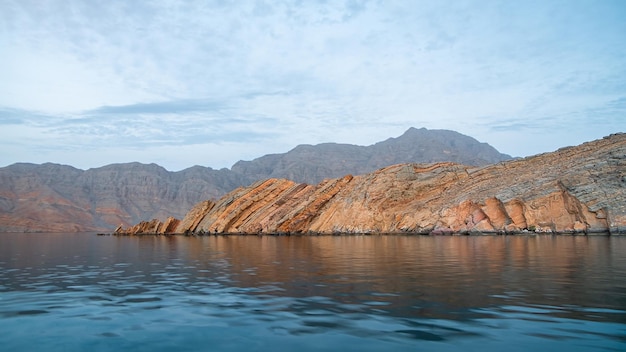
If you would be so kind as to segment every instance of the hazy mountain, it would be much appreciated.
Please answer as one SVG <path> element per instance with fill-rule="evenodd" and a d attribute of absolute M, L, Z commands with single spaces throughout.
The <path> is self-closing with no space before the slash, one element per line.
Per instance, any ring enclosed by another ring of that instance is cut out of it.
<path fill-rule="evenodd" d="M 98 231 L 141 219 L 176 214 L 183 214 L 201 198 L 215 198 L 245 183 L 240 176 L 227 169 L 219 170 L 195 166 L 179 172 L 170 172 L 155 164 L 126 163 L 109 165 L 84 171 L 68 166 L 48 163 L 40 165 L 19 163 L 0 169 L 0 231 Z"/>
<path fill-rule="evenodd" d="M 411 128 L 399 137 L 390 139 L 368 146 L 359 146 L 347 144 L 327 143 L 315 145 L 300 145 L 286 153 L 268 155 L 249 161 L 238 161 L 232 168 L 233 172 L 251 176 L 255 179 L 276 178 L 286 178 L 294 181 L 315 184 L 326 178 L 334 178 L 349 174 L 357 175 L 370 172 L 394 164 L 411 162 L 426 163 L 449 161 L 466 165 L 481 166 L 511 159 L 509 155 L 499 153 L 496 149 L 485 143 L 481 143 L 472 138 L 453 131 L 419 129 Z"/>
<path fill-rule="evenodd" d="M 273 177 L 292 179 L 297 182 L 316 183 L 325 178 L 334 178 L 348 174 L 359 175 L 396 163 L 449 161 L 478 166 L 510 159 L 508 155 L 502 154 L 489 145 L 452 131 L 417 129 L 411 128 L 401 136 L 368 146 L 328 143 L 316 145 L 301 145 L 284 154 L 267 155 L 254 160 L 237 162 L 231 169 L 216 170 L 206 167 L 196 166 L 177 172 L 170 172 L 155 164 L 125 163 L 84 170 L 68 166 L 48 163 L 39 165 L 20 163 L 0 168 L 0 231 L 108 231 L 122 224 L 126 226 L 142 220 L 170 216 L 181 217 L 198 202 L 207 199 L 216 199 L 238 187 L 246 186 L 258 180 Z"/>

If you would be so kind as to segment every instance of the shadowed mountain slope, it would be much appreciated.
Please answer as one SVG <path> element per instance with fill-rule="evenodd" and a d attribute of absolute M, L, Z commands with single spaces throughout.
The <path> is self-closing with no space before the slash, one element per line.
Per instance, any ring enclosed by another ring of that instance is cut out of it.
<path fill-rule="evenodd" d="M 232 171 L 246 175 L 254 175 L 257 180 L 269 178 L 284 178 L 303 183 L 316 184 L 327 178 L 334 178 L 349 174 L 357 175 L 367 173 L 383 167 L 395 164 L 413 162 L 419 163 L 454 162 L 467 165 L 482 166 L 511 159 L 509 155 L 499 153 L 496 149 L 485 143 L 481 143 L 472 138 L 453 131 L 419 129 L 411 128 L 399 137 L 390 139 L 368 146 L 360 146 L 345 144 L 327 143 L 316 145 L 301 145 L 286 153 L 268 155 L 249 161 L 241 161 L 232 166 Z"/>

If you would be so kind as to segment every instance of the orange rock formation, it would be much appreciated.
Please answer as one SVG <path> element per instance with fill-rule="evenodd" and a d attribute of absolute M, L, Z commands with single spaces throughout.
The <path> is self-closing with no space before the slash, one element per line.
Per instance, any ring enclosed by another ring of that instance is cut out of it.
<path fill-rule="evenodd" d="M 174 220 L 168 218 L 167 227 L 158 221 L 146 223 L 145 229 L 118 229 L 116 233 L 164 233 L 163 226 L 177 233 L 204 232 L 257 234 L 262 233 L 431 233 L 435 234 L 456 233 L 512 233 L 528 231 L 545 232 L 626 232 L 626 134 L 621 133 L 574 147 L 564 148 L 554 152 L 477 168 L 450 163 L 393 165 L 365 175 L 326 180 L 317 185 L 299 184 L 285 179 L 269 179 L 233 191 L 214 203 L 209 201 L 199 203 L 173 228 Z"/>

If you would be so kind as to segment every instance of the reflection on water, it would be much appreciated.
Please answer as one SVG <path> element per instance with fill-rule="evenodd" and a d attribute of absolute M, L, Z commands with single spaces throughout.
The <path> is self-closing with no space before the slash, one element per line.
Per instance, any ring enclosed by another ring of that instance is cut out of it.
<path fill-rule="evenodd" d="M 593 236 L 491 236 L 467 237 L 385 236 L 260 237 L 254 236 L 203 237 L 105 237 L 86 234 L 0 234 L 0 344 L 9 350 L 92 351 L 119 349 L 146 350 L 212 350 L 229 351 L 272 350 L 459 350 L 557 350 L 626 350 L 626 237 Z"/>

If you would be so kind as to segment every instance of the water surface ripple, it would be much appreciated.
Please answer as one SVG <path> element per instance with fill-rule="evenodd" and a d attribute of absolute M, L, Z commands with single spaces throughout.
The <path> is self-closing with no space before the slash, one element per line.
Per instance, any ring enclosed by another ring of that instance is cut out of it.
<path fill-rule="evenodd" d="M 237 236 L 222 237 L 120 237 L 85 234 L 0 234 L 0 345 L 6 351 L 106 351 L 124 349 L 139 351 L 265 351 L 270 350 L 341 351 L 455 351 L 459 349 L 481 351 L 552 351 L 565 348 L 569 351 L 626 351 L 626 237 L 594 236 L 462 236 L 440 237 L 416 236 L 331 236 L 309 237 Z"/>

